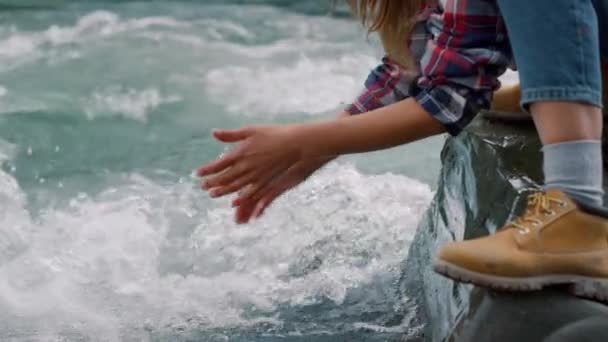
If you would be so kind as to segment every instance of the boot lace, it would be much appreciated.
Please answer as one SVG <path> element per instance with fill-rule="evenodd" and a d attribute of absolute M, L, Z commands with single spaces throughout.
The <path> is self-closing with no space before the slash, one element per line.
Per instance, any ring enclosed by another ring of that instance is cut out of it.
<path fill-rule="evenodd" d="M 518 229 L 523 232 L 529 232 L 528 223 L 534 226 L 540 226 L 542 222 L 541 218 L 545 216 L 551 216 L 555 215 L 555 211 L 553 209 L 552 204 L 556 204 L 562 207 L 566 205 L 566 203 L 560 199 L 554 198 L 543 192 L 538 192 L 529 196 L 526 210 L 524 214 L 508 224 L 507 227 L 513 227 Z"/>

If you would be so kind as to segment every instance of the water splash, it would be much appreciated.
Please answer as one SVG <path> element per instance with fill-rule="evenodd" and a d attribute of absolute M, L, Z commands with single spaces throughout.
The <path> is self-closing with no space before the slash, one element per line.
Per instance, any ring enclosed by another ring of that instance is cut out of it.
<path fill-rule="evenodd" d="M 129 332 L 173 328 L 185 324 L 191 329 L 205 329 L 255 326 L 262 323 L 281 327 L 281 306 L 302 307 L 329 301 L 335 305 L 345 305 L 344 300 L 350 293 L 379 279 L 395 277 L 398 263 L 403 259 L 421 213 L 430 201 L 431 193 L 427 186 L 402 176 L 392 175 L 364 176 L 350 165 L 333 165 L 306 184 L 277 202 L 264 219 L 244 227 L 234 224 L 226 202 L 211 203 L 188 183 L 158 183 L 137 175 L 123 176 L 116 186 L 94 197 L 83 194 L 73 199 L 67 207 L 48 210 L 33 220 L 27 214 L 11 217 L 12 223 L 29 227 L 28 249 L 0 268 L 0 304 L 3 320 L 11 325 L 25 318 L 32 331 L 48 334 L 70 331 L 90 337 L 100 333 L 112 340 Z M 13 207 L 25 205 L 13 199 L 22 197 L 18 187 L 12 186 Z M 362 328 L 354 324 L 351 329 Z"/>
<path fill-rule="evenodd" d="M 391 174 L 366 175 L 350 164 L 333 164 L 275 203 L 263 219 L 246 226 L 234 225 L 228 200 L 212 201 L 204 196 L 189 179 L 180 178 L 173 164 L 189 163 L 216 153 L 204 135 L 211 125 L 233 125 L 244 114 L 253 122 L 293 111 L 321 112 L 352 99 L 376 59 L 354 22 L 324 17 L 299 16 L 270 7 L 210 5 L 187 2 L 159 2 L 139 8 L 112 2 L 112 11 L 91 11 L 99 6 L 91 3 L 44 13 L 41 23 L 36 11 L 21 14 L 37 24 L 0 28 L 0 72 L 8 89 L 0 99 L 0 129 L 17 146 L 0 144 L 0 159 L 4 160 L 0 177 L 0 224 L 20 234 L 19 241 L 0 236 L 8 253 L 0 256 L 0 339 L 31 340 L 210 340 L 255 340 L 251 335 L 306 338 L 373 332 L 375 336 L 409 334 L 411 312 L 398 292 L 399 264 L 404 258 L 419 218 L 432 197 L 428 186 L 404 176 Z M 401 149 L 374 161 L 396 171 L 405 172 L 399 161 Z M 409 151 L 408 163 L 421 166 L 416 156 L 427 155 L 427 148 Z M 126 120 L 97 120 L 107 116 L 146 121 L 144 125 Z M 166 115 L 160 120 L 150 120 L 150 113 Z M 72 118 L 86 115 L 94 121 Z M 260 90 L 260 79 L 268 87 Z"/>
<path fill-rule="evenodd" d="M 303 112 L 314 114 L 327 112 L 354 98 L 362 87 L 361 78 L 353 74 L 353 70 L 362 69 L 370 69 L 376 62 L 374 58 L 363 55 L 357 56 L 345 56 L 340 58 L 312 60 L 302 55 L 293 65 L 283 66 L 269 66 L 265 65 L 249 67 L 239 66 L 229 66 L 211 70 L 206 76 L 206 88 L 209 96 L 226 105 L 229 112 L 242 114 L 267 115 L 275 115 L 285 113 Z M 257 89 L 254 93 L 248 89 Z"/>
<path fill-rule="evenodd" d="M 174 95 L 163 96 L 159 90 L 154 88 L 150 88 L 139 91 L 131 88 L 125 89 L 119 86 L 113 86 L 94 92 L 91 98 L 84 100 L 85 113 L 89 119 L 93 119 L 97 117 L 109 115 L 119 115 L 128 118 L 140 121 L 145 122 L 150 111 L 156 109 L 159 105 L 173 103 L 182 100 L 180 96 Z"/>

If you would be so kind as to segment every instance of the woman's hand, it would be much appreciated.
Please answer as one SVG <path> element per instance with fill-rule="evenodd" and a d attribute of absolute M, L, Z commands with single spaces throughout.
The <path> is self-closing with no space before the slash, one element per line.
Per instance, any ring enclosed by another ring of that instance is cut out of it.
<path fill-rule="evenodd" d="M 239 143 L 234 149 L 218 159 L 200 167 L 197 172 L 198 176 L 203 177 L 202 188 L 208 191 L 212 197 L 218 197 L 241 191 L 243 197 L 249 198 L 268 185 L 274 179 L 284 173 L 300 161 L 302 157 L 302 149 L 295 140 L 293 132 L 296 126 L 284 125 L 262 126 L 246 127 L 234 130 L 217 130 L 213 132 L 214 137 L 220 141 L 227 143 Z"/>
<path fill-rule="evenodd" d="M 412 97 L 373 111 L 365 115 L 357 115 L 342 119 L 327 120 L 295 125 L 248 127 L 235 130 L 221 130 L 213 132 L 217 140 L 230 143 L 239 143 L 236 148 L 217 160 L 201 167 L 198 171 L 198 176 L 205 177 L 202 186 L 213 197 L 223 196 L 237 191 L 242 192 L 240 197 L 253 198 L 262 198 L 268 185 L 274 180 L 281 181 L 281 176 L 300 162 L 310 166 L 313 161 L 349 153 L 359 153 L 389 148 L 445 132 L 445 127 L 428 113 Z M 241 211 L 247 215 L 259 214 L 258 205 L 247 204 Z M 299 176 L 294 176 L 283 183 L 290 186 Z M 283 184 L 277 189 L 286 188 Z"/>
<path fill-rule="evenodd" d="M 245 186 L 240 189 L 237 198 L 233 200 L 232 205 L 235 209 L 235 219 L 237 223 L 246 223 L 252 218 L 259 218 L 264 212 L 275 200 L 286 192 L 302 183 L 316 171 L 335 158 L 331 157 L 321 157 L 316 159 L 304 160 L 298 161 L 282 173 L 278 175 L 268 182 L 263 186 Z M 351 116 L 346 112 L 340 112 L 337 117 L 338 119 Z M 292 132 L 296 129 L 292 127 Z M 292 135 L 290 139 L 295 139 Z"/>
<path fill-rule="evenodd" d="M 326 159 L 307 161 L 300 161 L 296 163 L 286 171 L 254 194 L 243 191 L 232 203 L 233 207 L 236 207 L 235 217 L 236 223 L 246 223 L 252 218 L 259 218 L 271 204 L 275 200 L 286 192 L 302 183 L 316 171 L 322 167 L 333 158 L 324 158 Z"/>

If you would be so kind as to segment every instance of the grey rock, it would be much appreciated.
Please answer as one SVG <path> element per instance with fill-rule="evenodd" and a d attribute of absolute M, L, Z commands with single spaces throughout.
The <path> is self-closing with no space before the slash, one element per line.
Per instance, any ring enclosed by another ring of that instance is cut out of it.
<path fill-rule="evenodd" d="M 601 318 L 605 328 L 608 315 L 608 306 L 573 297 L 562 289 L 553 289 L 532 293 L 507 293 L 493 292 L 454 282 L 435 274 L 431 268 L 431 262 L 438 248 L 449 241 L 473 238 L 493 233 L 520 211 L 529 192 L 538 189 L 542 181 L 542 163 L 541 146 L 532 124 L 508 125 L 479 118 L 461 135 L 447 139 L 442 152 L 442 168 L 436 194 L 419 227 L 402 271 L 402 291 L 418 308 L 418 322 L 426 325 L 423 339 L 429 341 L 440 341 L 511 342 L 544 341 L 553 342 L 579 334 L 584 327 L 588 331 L 600 331 L 589 328 L 599 325 L 597 317 Z M 585 335 L 581 335 L 581 341 L 596 341 Z M 592 337 L 599 338 L 603 337 L 594 333 Z"/>

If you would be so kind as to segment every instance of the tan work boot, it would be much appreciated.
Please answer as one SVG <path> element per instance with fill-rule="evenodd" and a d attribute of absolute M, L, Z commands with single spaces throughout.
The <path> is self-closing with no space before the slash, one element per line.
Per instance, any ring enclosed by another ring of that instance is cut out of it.
<path fill-rule="evenodd" d="M 527 291 L 537 290 L 549 285 L 568 284 L 571 291 L 576 295 L 608 302 L 608 219 L 608 215 L 601 209 L 582 209 L 560 191 L 552 190 L 543 193 L 538 193 L 530 196 L 525 214 L 507 225 L 492 236 L 459 242 L 452 242 L 441 248 L 433 266 L 436 272 L 455 280 L 497 289 Z"/>
<path fill-rule="evenodd" d="M 490 111 L 499 112 L 517 113 L 523 111 L 520 107 L 521 91 L 519 83 L 514 85 L 503 85 L 494 93 Z"/>

